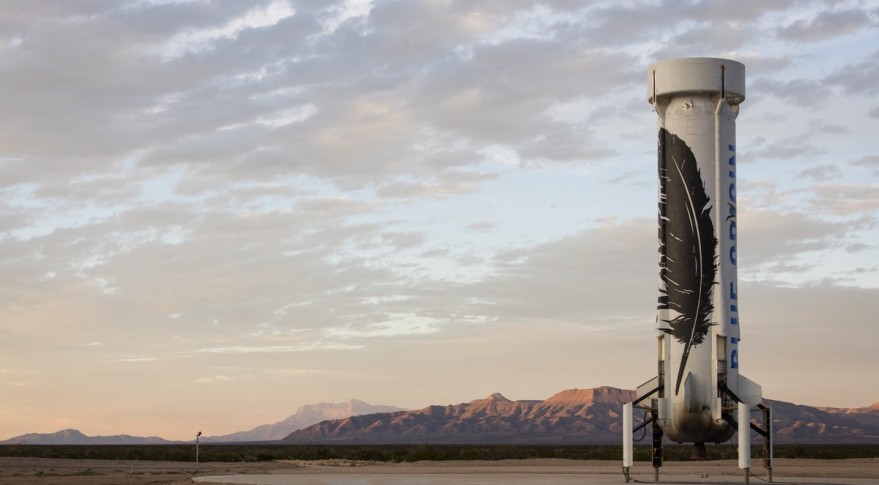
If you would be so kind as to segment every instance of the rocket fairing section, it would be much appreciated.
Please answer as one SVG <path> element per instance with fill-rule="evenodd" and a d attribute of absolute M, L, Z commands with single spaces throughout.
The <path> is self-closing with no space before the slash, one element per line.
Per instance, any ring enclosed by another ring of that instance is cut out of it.
<path fill-rule="evenodd" d="M 687 58 L 658 62 L 647 69 L 648 98 L 658 117 L 658 243 L 659 293 L 657 304 L 658 376 L 639 387 L 636 405 L 643 401 L 649 402 L 657 432 L 677 442 L 693 442 L 704 451 L 703 443 L 727 441 L 739 430 L 736 420 L 740 402 L 751 408 L 761 403 L 761 387 L 739 374 L 741 344 L 737 271 L 736 117 L 745 98 L 745 66 L 738 62 L 713 58 Z"/>

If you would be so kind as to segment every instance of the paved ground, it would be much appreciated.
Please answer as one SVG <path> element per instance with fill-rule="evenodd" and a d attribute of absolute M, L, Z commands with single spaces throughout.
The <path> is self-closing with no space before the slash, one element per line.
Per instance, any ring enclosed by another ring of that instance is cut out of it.
<path fill-rule="evenodd" d="M 428 462 L 393 464 L 343 461 L 231 463 L 201 463 L 197 472 L 192 463 L 101 460 L 74 460 L 23 458 L 0 458 L 0 485 L 56 484 L 61 485 L 114 485 L 118 484 L 189 485 L 193 483 L 329 485 L 479 485 L 522 484 L 584 485 L 617 484 L 624 483 L 619 463 L 606 461 L 555 460 L 551 459 L 455 462 Z M 775 483 L 853 485 L 879 484 L 879 459 L 835 460 L 780 460 L 776 461 L 774 475 Z M 743 483 L 743 477 L 734 460 L 705 462 L 669 462 L 662 468 L 660 482 L 667 485 L 685 483 Z M 631 475 L 639 482 L 653 483 L 653 470 L 648 463 L 637 463 Z M 766 470 L 755 466 L 750 484 L 763 484 Z"/>
<path fill-rule="evenodd" d="M 513 485 L 525 484 L 582 485 L 625 484 L 620 463 L 603 461 L 547 460 L 508 460 L 497 462 L 426 462 L 410 464 L 362 464 L 347 462 L 323 463 L 289 462 L 298 467 L 295 471 L 277 474 L 199 477 L 194 480 L 199 483 L 246 485 Z M 879 484 L 879 460 L 778 460 L 773 474 L 775 483 L 793 484 L 860 485 Z M 744 483 L 744 475 L 733 460 L 692 463 L 670 462 L 660 470 L 660 482 L 667 485 L 688 484 Z M 637 464 L 631 474 L 634 483 L 654 483 L 654 469 L 648 464 Z M 750 483 L 766 483 L 766 471 L 762 467 L 753 469 Z"/>

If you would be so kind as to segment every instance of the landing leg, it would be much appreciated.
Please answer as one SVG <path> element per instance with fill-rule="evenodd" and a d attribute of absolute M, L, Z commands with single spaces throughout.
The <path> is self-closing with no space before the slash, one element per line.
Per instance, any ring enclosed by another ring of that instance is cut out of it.
<path fill-rule="evenodd" d="M 773 482 L 772 473 L 773 450 L 772 435 L 772 427 L 771 408 L 760 405 L 761 410 L 763 415 L 763 419 L 765 435 L 763 435 L 763 462 L 768 474 L 768 482 Z"/>
<path fill-rule="evenodd" d="M 625 483 L 631 482 L 630 472 L 633 462 L 633 403 L 625 403 L 622 408 L 623 416 L 623 471 Z"/>
<path fill-rule="evenodd" d="M 663 444 L 662 446 L 663 431 L 658 422 L 658 419 L 655 419 L 652 424 L 652 463 L 654 470 L 654 481 L 659 482 L 659 470 L 663 463 Z M 655 407 L 652 411 L 654 416 L 658 416 L 658 411 Z"/>
<path fill-rule="evenodd" d="M 737 422 L 738 426 L 738 438 L 739 442 L 738 453 L 739 468 L 744 471 L 744 483 L 749 483 L 750 467 L 751 456 L 750 455 L 750 406 L 740 401 L 738 404 Z"/>

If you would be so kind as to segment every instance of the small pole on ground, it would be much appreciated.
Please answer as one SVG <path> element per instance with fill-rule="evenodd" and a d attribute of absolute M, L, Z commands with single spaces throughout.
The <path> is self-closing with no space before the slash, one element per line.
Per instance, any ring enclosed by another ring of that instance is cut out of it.
<path fill-rule="evenodd" d="M 196 436 L 196 474 L 198 470 L 199 458 L 199 438 L 203 432 L 199 431 Z"/>

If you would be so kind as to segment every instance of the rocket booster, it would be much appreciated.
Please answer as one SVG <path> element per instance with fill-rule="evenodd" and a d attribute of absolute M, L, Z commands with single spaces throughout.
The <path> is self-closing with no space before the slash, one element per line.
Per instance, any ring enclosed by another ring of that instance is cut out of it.
<path fill-rule="evenodd" d="M 653 105 L 658 117 L 658 173 L 659 177 L 658 232 L 659 293 L 656 320 L 659 376 L 644 386 L 659 387 L 658 422 L 667 436 L 678 442 L 724 442 L 737 431 L 726 418 L 736 411 L 736 396 L 749 405 L 759 404 L 762 392 L 759 386 L 739 375 L 740 353 L 740 328 L 737 268 L 736 155 L 735 120 L 745 96 L 745 66 L 738 62 L 712 58 L 686 58 L 656 63 L 648 68 L 648 101 Z"/>
<path fill-rule="evenodd" d="M 648 67 L 648 99 L 658 116 L 658 251 L 659 281 L 656 322 L 658 350 L 657 375 L 637 388 L 637 399 L 622 406 L 623 472 L 628 483 L 633 464 L 633 433 L 650 425 L 653 436 L 652 459 L 656 482 L 663 462 L 662 441 L 665 436 L 676 442 L 694 443 L 693 458 L 707 458 L 706 442 L 722 443 L 738 433 L 739 468 L 743 470 L 746 484 L 750 475 L 750 434 L 752 429 L 764 438 L 764 464 L 772 481 L 771 409 L 761 403 L 762 387 L 740 374 L 741 346 L 737 268 L 738 261 L 736 127 L 736 118 L 745 96 L 745 67 L 739 62 L 713 58 L 687 58 L 659 62 Z M 634 428 L 633 408 L 646 409 L 644 421 Z M 750 412 L 759 411 L 763 414 L 763 428 L 751 421 Z"/>

